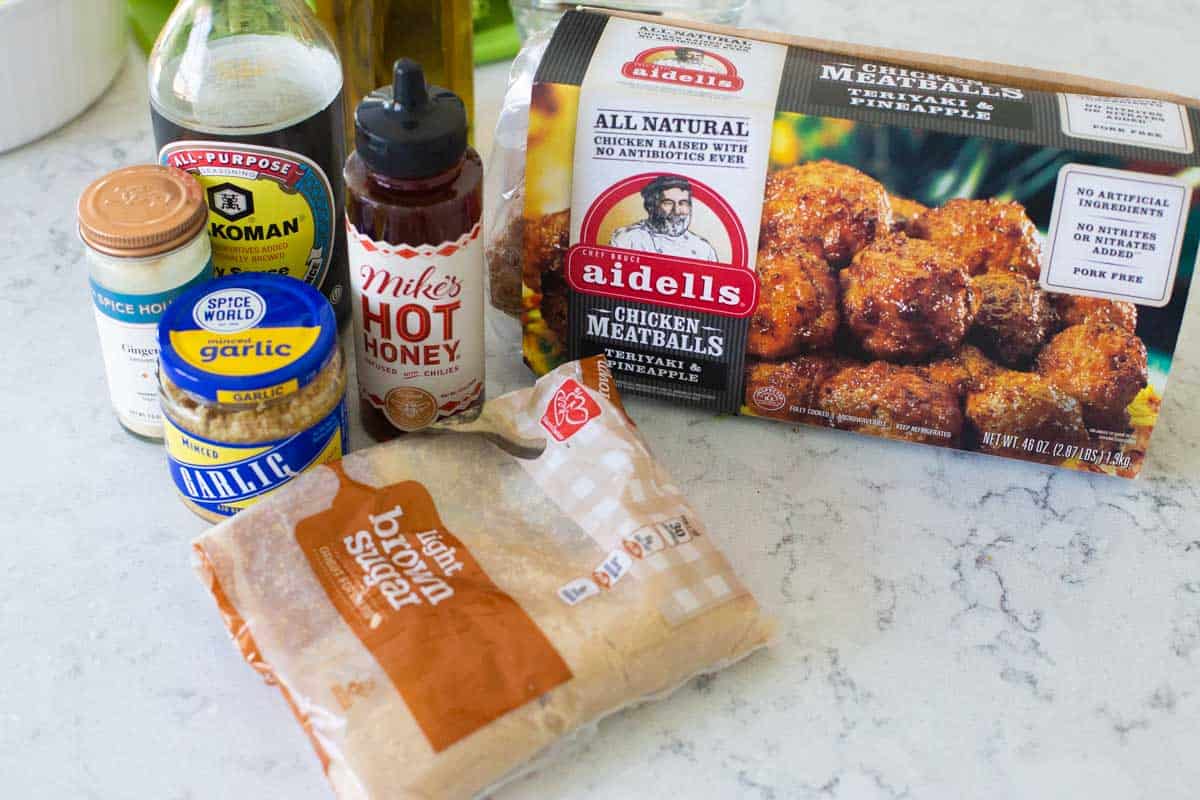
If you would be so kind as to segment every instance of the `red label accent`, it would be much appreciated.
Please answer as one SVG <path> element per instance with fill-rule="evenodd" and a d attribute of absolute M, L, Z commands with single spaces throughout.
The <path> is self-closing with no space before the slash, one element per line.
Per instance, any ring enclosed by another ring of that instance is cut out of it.
<path fill-rule="evenodd" d="M 559 388 L 548 405 L 540 423 L 560 442 L 565 441 L 582 429 L 590 420 L 599 416 L 603 410 L 581 385 L 573 379 L 567 379 Z"/>
<path fill-rule="evenodd" d="M 305 173 L 305 166 L 297 162 L 281 157 L 276 154 L 263 154 L 250 151 L 241 152 L 223 149 L 188 148 L 175 151 L 167 155 L 167 165 L 187 171 L 194 171 L 207 167 L 239 168 L 256 172 L 260 176 L 271 178 L 289 188 L 294 188 Z"/>
<path fill-rule="evenodd" d="M 730 92 L 740 91 L 745 85 L 744 81 L 737 73 L 735 65 L 725 57 L 712 52 L 684 46 L 667 46 L 649 49 L 638 54 L 633 61 L 627 62 L 623 65 L 621 72 L 624 77 L 637 80 Z M 706 66 L 710 65 L 720 69 L 707 69 L 684 66 L 674 62 L 658 63 L 661 59 L 670 59 L 681 53 L 698 59 L 698 63 Z"/>
<path fill-rule="evenodd" d="M 748 317 L 757 306 L 759 285 L 756 274 L 748 270 L 709 262 L 592 245 L 574 245 L 567 254 L 567 279 L 572 289 L 579 292 L 734 317 Z"/>
<path fill-rule="evenodd" d="M 349 237 L 355 239 L 367 252 L 379 252 L 405 259 L 447 257 L 454 255 L 479 237 L 482 229 L 480 224 L 476 223 L 470 231 L 464 234 L 456 242 L 447 242 L 437 245 L 424 245 L 414 246 L 406 244 L 386 246 L 359 233 L 347 218 L 344 226 Z"/>
<path fill-rule="evenodd" d="M 660 177 L 662 173 L 640 173 L 626 178 L 610 187 L 597 197 L 585 214 L 581 226 L 579 244 L 587 245 L 608 244 L 599 240 L 600 229 L 609 212 L 624 199 L 633 194 L 639 193 L 644 186 L 655 178 Z M 719 193 L 700 181 L 689 178 L 694 200 L 708 207 L 721 222 L 727 233 L 732 250 L 729 264 L 735 267 L 748 268 L 750 255 L 746 234 L 737 212 Z"/>

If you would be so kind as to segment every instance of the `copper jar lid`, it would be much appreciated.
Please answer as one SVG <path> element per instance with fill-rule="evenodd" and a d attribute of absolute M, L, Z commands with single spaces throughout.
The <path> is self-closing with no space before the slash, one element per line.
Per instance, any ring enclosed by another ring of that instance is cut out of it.
<path fill-rule="evenodd" d="M 94 249 L 111 256 L 137 258 L 163 254 L 184 245 L 203 230 L 208 216 L 208 210 L 200 184 L 189 174 L 176 168 L 156 165 L 139 165 L 119 169 L 95 181 L 84 190 L 78 202 L 79 232 L 85 243 Z"/>

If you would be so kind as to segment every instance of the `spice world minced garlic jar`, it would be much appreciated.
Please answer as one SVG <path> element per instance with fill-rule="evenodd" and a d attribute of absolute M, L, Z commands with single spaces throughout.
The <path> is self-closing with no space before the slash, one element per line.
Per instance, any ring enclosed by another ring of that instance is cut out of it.
<path fill-rule="evenodd" d="M 202 517 L 216 522 L 250 505 L 310 467 L 342 458 L 347 449 L 346 368 L 338 342 L 334 310 L 318 291 L 305 283 L 277 275 L 242 274 L 216 280 L 178 297 L 159 325 L 160 366 L 159 377 L 166 446 L 172 479 L 184 503 Z"/>

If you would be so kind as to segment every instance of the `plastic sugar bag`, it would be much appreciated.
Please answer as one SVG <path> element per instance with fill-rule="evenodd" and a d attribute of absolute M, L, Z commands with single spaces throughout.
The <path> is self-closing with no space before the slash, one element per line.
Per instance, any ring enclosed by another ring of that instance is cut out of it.
<path fill-rule="evenodd" d="M 673 690 L 692 677 L 727 666 L 768 643 L 773 624 L 732 570 L 683 494 L 653 457 L 619 402 L 606 361 L 597 357 L 563 365 L 530 387 L 492 400 L 477 421 L 440 433 L 405 437 L 306 472 L 269 498 L 209 531 L 194 544 L 199 568 L 242 654 L 268 681 L 277 684 L 308 734 L 339 799 L 472 798 L 521 773 L 556 743 L 614 712 Z"/>

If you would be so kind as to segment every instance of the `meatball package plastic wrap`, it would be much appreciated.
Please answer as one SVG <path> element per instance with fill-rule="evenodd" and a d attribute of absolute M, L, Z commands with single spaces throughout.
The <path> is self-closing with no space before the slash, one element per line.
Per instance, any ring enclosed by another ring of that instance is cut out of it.
<path fill-rule="evenodd" d="M 493 303 L 522 319 L 524 360 L 539 375 L 568 360 L 605 353 L 622 390 L 695 406 L 1132 477 L 1141 469 L 1169 375 L 1200 240 L 1198 100 L 1031 69 L 582 9 L 564 15 L 552 37 L 534 40 L 516 63 L 497 132 L 490 178 L 499 207 L 487 241 Z"/>
<path fill-rule="evenodd" d="M 614 712 L 673 690 L 694 675 L 723 668 L 767 644 L 773 625 L 730 567 L 683 494 L 653 457 L 623 410 L 602 357 L 563 365 L 532 387 L 492 400 L 477 421 L 450 432 L 409 437 L 348 455 L 343 461 L 311 469 L 274 495 L 206 533 L 194 544 L 200 570 L 231 633 L 248 662 L 281 690 L 308 734 L 339 799 L 471 798 L 522 772 L 559 741 Z"/>

